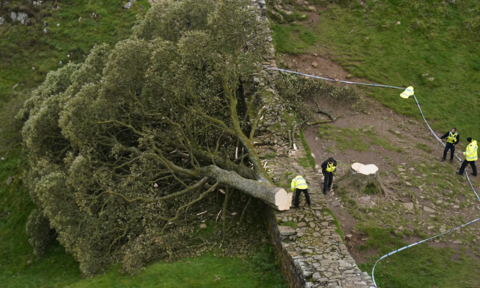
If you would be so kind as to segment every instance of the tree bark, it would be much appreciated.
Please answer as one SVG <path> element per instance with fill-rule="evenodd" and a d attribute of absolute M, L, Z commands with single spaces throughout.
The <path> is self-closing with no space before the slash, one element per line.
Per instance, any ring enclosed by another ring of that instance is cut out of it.
<path fill-rule="evenodd" d="M 202 167 L 200 173 L 205 177 L 211 177 L 223 184 L 239 190 L 240 191 L 263 201 L 270 206 L 277 210 L 282 211 L 288 210 L 291 205 L 293 193 L 289 193 L 285 189 L 276 187 L 269 183 L 246 179 L 231 171 L 224 170 L 214 165 L 211 165 L 206 167 Z"/>

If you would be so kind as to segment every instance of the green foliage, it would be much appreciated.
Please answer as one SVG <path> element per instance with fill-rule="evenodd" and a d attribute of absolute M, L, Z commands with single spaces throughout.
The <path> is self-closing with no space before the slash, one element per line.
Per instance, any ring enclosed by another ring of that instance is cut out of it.
<path fill-rule="evenodd" d="M 266 29 L 249 1 L 165 1 L 155 6 L 138 20 L 129 39 L 118 42 L 113 49 L 108 44 L 96 45 L 82 64 L 70 63 L 48 74 L 43 84 L 34 91 L 16 118 L 24 122 L 22 133 L 30 167 L 26 179 L 32 199 L 39 209 L 32 213 L 29 228 L 36 253 L 40 256 L 51 236 L 47 227 L 54 228 L 59 241 L 80 264 L 80 271 L 86 276 L 97 274 L 110 264 L 122 261 L 124 272 L 139 273 L 142 267 L 155 260 L 167 256 L 171 259 L 203 252 L 205 245 L 197 244 L 192 220 L 209 205 L 208 195 L 221 185 L 225 190 L 229 179 L 217 174 L 233 170 L 247 179 L 266 178 L 253 148 L 252 140 L 240 132 L 249 124 L 236 113 L 238 80 L 258 70 L 257 63 L 265 51 Z M 227 158 L 233 155 L 239 140 L 256 166 L 254 170 L 230 162 Z"/>
<path fill-rule="evenodd" d="M 294 108 L 298 116 L 300 121 L 308 121 L 313 119 L 312 108 L 311 103 L 319 99 L 326 99 L 331 102 L 332 105 L 344 105 L 348 103 L 354 103 L 359 101 L 361 97 L 360 92 L 352 87 L 331 85 L 326 83 L 306 78 L 293 74 L 280 74 L 281 77 L 277 77 L 275 85 L 279 93 L 287 103 L 287 105 Z"/>
<path fill-rule="evenodd" d="M 479 283 L 480 277 L 477 272 L 480 267 L 477 261 L 464 254 L 464 252 L 458 252 L 459 256 L 457 261 L 452 261 L 451 257 L 455 254 L 454 250 L 450 248 L 434 248 L 425 243 L 407 249 L 383 259 L 376 267 L 375 272 L 375 279 L 379 287 L 385 287 L 389 288 L 398 287 L 406 288 L 423 287 L 440 287 L 444 288 L 451 287 L 466 287 L 473 288 Z M 365 251 L 371 248 L 375 248 L 379 252 L 375 255 L 372 255 L 369 262 L 359 265 L 361 270 L 371 273 L 374 263 L 382 256 L 409 244 L 391 235 L 391 229 L 367 227 L 360 230 L 368 237 L 366 245 L 360 247 L 360 251 Z"/>

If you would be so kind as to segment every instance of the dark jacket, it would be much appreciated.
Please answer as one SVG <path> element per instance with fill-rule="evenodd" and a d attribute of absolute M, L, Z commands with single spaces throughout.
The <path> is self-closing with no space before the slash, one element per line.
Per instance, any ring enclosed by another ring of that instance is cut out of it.
<path fill-rule="evenodd" d="M 324 174 L 328 171 L 326 171 L 328 164 L 328 160 L 324 161 L 321 165 L 322 170 L 322 174 Z M 335 167 L 334 173 L 335 172 L 336 172 L 337 163 L 334 159 L 333 163 Z"/>
<path fill-rule="evenodd" d="M 439 138 L 443 139 L 445 139 L 450 135 L 448 134 L 452 131 L 449 131 L 441 137 Z M 460 135 L 458 134 L 456 138 L 457 141 L 454 143 L 452 144 L 457 144 L 460 140 Z"/>

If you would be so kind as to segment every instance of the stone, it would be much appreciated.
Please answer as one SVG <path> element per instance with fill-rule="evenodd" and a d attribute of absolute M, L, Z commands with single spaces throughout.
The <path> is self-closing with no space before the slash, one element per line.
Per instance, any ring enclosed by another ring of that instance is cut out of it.
<path fill-rule="evenodd" d="M 453 208 L 455 209 L 459 209 L 459 205 L 454 205 Z"/>
<path fill-rule="evenodd" d="M 460 240 L 456 240 L 451 243 L 457 244 L 461 244 L 462 242 Z"/>
<path fill-rule="evenodd" d="M 207 225 L 203 223 L 200 225 L 200 229 L 204 229 L 207 228 Z"/>
<path fill-rule="evenodd" d="M 313 235 L 315 237 L 319 237 L 322 235 L 320 233 L 316 232 L 314 232 Z"/>
<path fill-rule="evenodd" d="M 317 273 L 314 273 L 312 277 L 315 282 L 319 281 L 322 277 L 321 276 L 319 272 L 315 272 Z"/>
<path fill-rule="evenodd" d="M 402 203 L 407 210 L 413 210 L 414 208 L 414 203 L 412 202 L 408 203 Z"/>
<path fill-rule="evenodd" d="M 133 5 L 133 3 L 132 2 L 128 2 L 122 7 L 125 9 L 130 9 Z"/>
<path fill-rule="evenodd" d="M 426 206 L 424 206 L 424 211 L 431 213 L 435 213 L 435 210 Z"/>
<path fill-rule="evenodd" d="M 446 231 L 446 229 L 442 227 L 441 226 L 440 231 L 441 233 L 445 233 Z"/>
<path fill-rule="evenodd" d="M 312 222 L 310 222 L 309 225 L 311 228 L 315 228 L 315 224 Z"/>
<path fill-rule="evenodd" d="M 12 22 L 15 22 L 17 19 L 17 14 L 15 12 L 11 12 L 11 15 L 10 16 L 12 20 Z"/>
<path fill-rule="evenodd" d="M 307 226 L 308 225 L 304 222 L 301 222 L 297 224 L 298 229 L 299 228 Z"/>
<path fill-rule="evenodd" d="M 59 66 L 63 65 L 63 63 L 64 62 L 60 61 L 58 63 Z"/>
<path fill-rule="evenodd" d="M 318 67 L 318 63 L 316 62 L 312 62 L 312 64 L 311 65 L 316 68 Z"/>
<path fill-rule="evenodd" d="M 287 226 L 278 226 L 278 229 L 281 236 L 287 236 L 294 235 L 296 233 L 294 228 Z"/>
<path fill-rule="evenodd" d="M 340 206 L 339 202 L 335 201 L 334 201 L 331 203 L 333 207 L 336 207 Z"/>
<path fill-rule="evenodd" d="M 403 168 L 398 168 L 398 171 L 403 172 L 407 171 Z"/>
<path fill-rule="evenodd" d="M 14 176 L 10 176 L 6 181 L 6 185 L 9 185 L 14 181 L 15 177 Z"/>
<path fill-rule="evenodd" d="M 412 186 L 412 184 L 407 181 L 404 183 L 408 186 Z"/>
<path fill-rule="evenodd" d="M 0 17 L 0 25 L 3 25 L 4 23 L 4 18 Z"/>
<path fill-rule="evenodd" d="M 428 226 L 427 229 L 430 230 L 434 229 L 434 226 Z"/>
<path fill-rule="evenodd" d="M 353 235 L 351 234 L 347 234 L 346 236 L 345 234 L 345 239 L 350 241 Z"/>
<path fill-rule="evenodd" d="M 48 32 L 48 31 L 45 27 L 43 30 L 44 34 L 47 34 Z"/>

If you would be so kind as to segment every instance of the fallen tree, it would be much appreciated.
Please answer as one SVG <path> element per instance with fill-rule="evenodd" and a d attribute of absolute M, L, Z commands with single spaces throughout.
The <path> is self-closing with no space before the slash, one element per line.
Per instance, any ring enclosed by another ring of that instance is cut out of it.
<path fill-rule="evenodd" d="M 154 256 L 145 256 L 145 249 L 158 252 L 154 255 L 166 255 L 178 249 L 186 230 L 173 224 L 181 220 L 186 221 L 186 213 L 197 212 L 194 207 L 219 188 L 232 189 L 260 199 L 277 210 L 289 210 L 292 194 L 274 186 L 255 152 L 253 140 L 261 113 L 254 103 L 258 94 L 249 99 L 245 110 L 238 102 L 244 96 L 238 93 L 241 79 L 247 79 L 259 69 L 264 54 L 268 27 L 248 0 L 193 0 L 175 1 L 171 0 L 153 6 L 134 28 L 132 37 L 115 45 L 113 49 L 105 45 L 95 46 L 83 64 L 69 64 L 59 70 L 49 73 L 45 81 L 33 94 L 17 117 L 25 122 L 22 132 L 31 170 L 26 180 L 31 190 L 31 196 L 38 208 L 31 216 L 30 223 L 44 223 L 43 230 L 33 224 L 28 226 L 36 253 L 39 257 L 52 237 L 50 228 L 54 229 L 58 240 L 79 262 L 84 275 L 89 276 L 99 272 L 102 267 L 115 261 L 123 261 L 126 272 L 143 263 L 138 257 L 153 260 Z M 233 161 L 240 146 L 246 155 L 239 161 Z"/>

